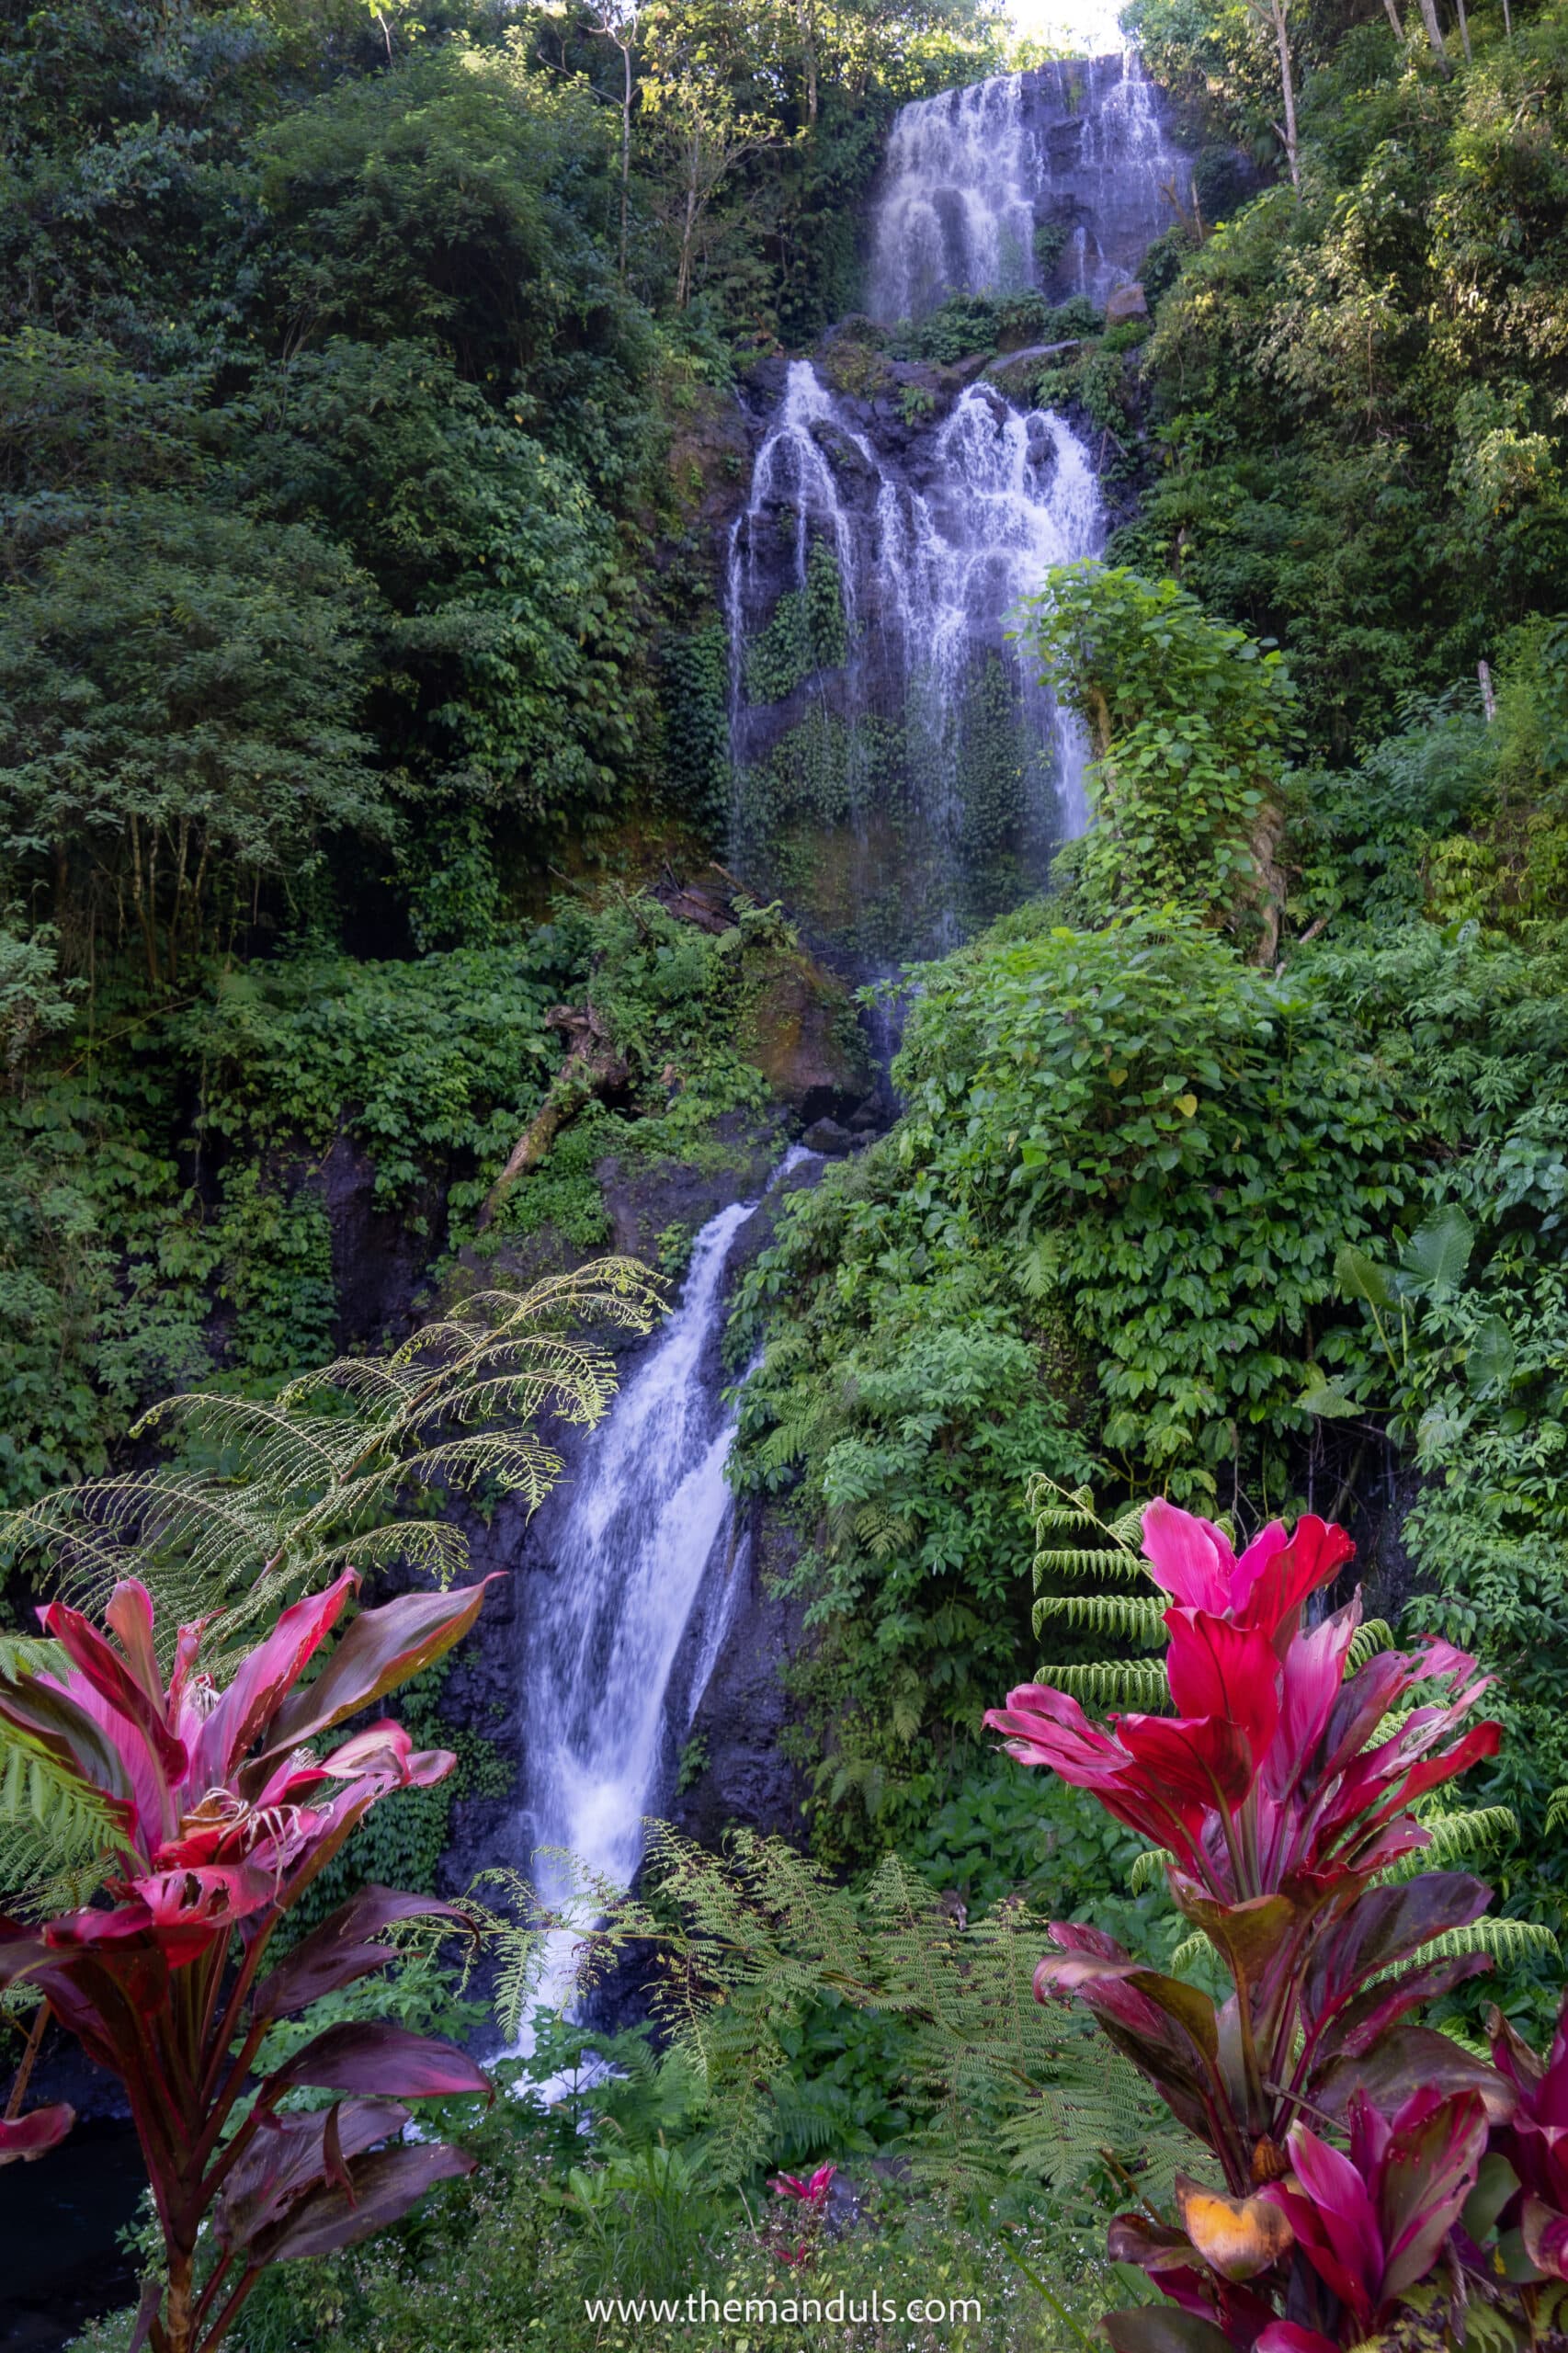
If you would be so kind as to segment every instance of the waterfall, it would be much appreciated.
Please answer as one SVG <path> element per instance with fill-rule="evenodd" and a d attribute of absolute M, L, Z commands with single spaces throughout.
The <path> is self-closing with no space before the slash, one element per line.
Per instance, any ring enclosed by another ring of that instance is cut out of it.
<path fill-rule="evenodd" d="M 1097 554 L 1107 529 L 1094 464 L 1066 417 L 1010 395 L 1037 380 L 1047 359 L 950 368 L 899 356 L 899 340 L 850 324 L 819 356 L 761 367 L 750 494 L 730 530 L 725 574 L 733 787 L 730 862 L 758 891 L 785 897 L 814 942 L 852 971 L 871 974 L 949 948 L 1044 882 L 1054 848 L 1086 825 L 1084 737 L 1013 640 L 1020 605 L 1054 565 Z M 1135 51 L 997 77 L 903 107 L 895 119 L 870 222 L 868 302 L 881 328 L 921 317 L 951 293 L 1029 295 L 1021 335 L 1051 339 L 1050 303 L 1083 294 L 1096 303 L 1135 278 L 1148 247 L 1186 202 L 1187 165 L 1166 135 L 1160 99 Z"/>
<path fill-rule="evenodd" d="M 600 1427 L 590 1436 L 553 1551 L 552 1574 L 538 1580 L 531 1600 L 523 1698 L 526 1735 L 525 1851 L 564 1850 L 597 1877 L 629 1886 L 641 1858 L 642 1821 L 666 1796 L 674 1749 L 717 1662 L 744 1563 L 744 1540 L 732 1548 L 733 1501 L 724 1475 L 735 1419 L 722 1404 L 717 1358 L 726 1267 L 736 1236 L 760 1206 L 755 1199 L 723 1209 L 698 1233 L 679 1302 Z M 569 1882 L 547 1854 L 532 1868 L 545 1897 L 564 1895 Z M 694 1654 L 685 1693 L 675 1692 L 676 1669 L 689 1635 Z M 785 1156 L 774 1183 L 810 1155 L 796 1149 Z"/>
<path fill-rule="evenodd" d="M 903 107 L 891 133 L 882 197 L 874 212 L 868 307 L 873 318 L 889 322 L 921 315 L 949 294 L 1026 288 L 1033 283 L 1034 201 L 1040 176 L 1037 142 L 1025 123 L 1022 74 L 990 79 Z"/>
<path fill-rule="evenodd" d="M 872 318 L 888 324 L 922 316 L 953 294 L 1006 294 L 1044 283 L 1048 291 L 1084 293 L 1100 304 L 1113 289 L 1132 279 L 1148 244 L 1174 222 L 1189 182 L 1187 161 L 1165 135 L 1159 97 L 1135 49 L 1115 57 L 1062 62 L 1025 74 L 997 77 L 903 107 L 895 119 L 872 220 L 867 307 Z"/>
<path fill-rule="evenodd" d="M 794 361 L 756 456 L 749 497 L 731 533 L 726 571 L 732 747 L 738 780 L 733 858 L 740 872 L 777 880 L 804 913 L 872 970 L 910 953 L 938 952 L 1043 880 L 1052 847 L 1086 823 L 1082 734 L 1006 639 L 1020 603 L 1053 565 L 1096 552 L 1104 534 L 1100 498 L 1087 450 L 1060 415 L 1015 407 L 992 383 L 972 383 L 921 435 L 916 461 L 881 450 L 812 362 Z M 756 654 L 789 628 L 798 640 L 835 597 L 834 644 L 797 647 L 799 674 L 759 679 Z M 824 886 L 815 890 L 780 834 L 796 823 L 825 855 Z"/>
<path fill-rule="evenodd" d="M 1084 740 L 1014 639 L 1020 606 L 1052 566 L 1097 552 L 1106 523 L 1093 460 L 1065 415 L 1014 399 L 973 359 L 957 368 L 892 358 L 874 332 L 831 341 L 821 359 L 761 362 L 748 388 L 755 454 L 748 494 L 729 532 L 724 574 L 734 788 L 733 863 L 752 887 L 780 893 L 848 971 L 886 972 L 913 956 L 944 949 L 1043 881 L 1054 846 L 1086 824 Z M 668 1794 L 676 1748 L 724 1645 L 745 1562 L 723 1472 L 735 1425 L 722 1401 L 718 1348 L 726 1265 L 756 1202 L 723 1209 L 699 1233 L 679 1303 L 582 1455 L 578 1484 L 541 1514 L 553 1574 L 530 1579 L 527 1608 L 525 1840 L 545 1898 L 564 1898 L 577 1881 L 554 1849 L 611 1885 L 629 1885 L 641 1860 L 642 1821 Z M 870 301 L 884 321 L 928 311 L 949 291 L 1033 290 L 1034 301 L 1104 292 L 1133 276 L 1185 179 L 1141 65 L 1124 56 L 1010 75 L 905 108 L 896 120 L 871 228 Z"/>

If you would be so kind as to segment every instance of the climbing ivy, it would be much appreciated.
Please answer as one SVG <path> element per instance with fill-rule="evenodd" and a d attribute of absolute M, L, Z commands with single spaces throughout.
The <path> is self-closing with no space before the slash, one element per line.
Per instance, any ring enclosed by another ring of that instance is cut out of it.
<path fill-rule="evenodd" d="M 744 671 L 746 698 L 754 703 L 782 701 L 812 675 L 841 665 L 849 656 L 849 637 L 840 568 L 835 552 L 824 539 L 814 538 L 810 546 L 803 585 L 781 595 L 767 623 L 745 651 Z"/>

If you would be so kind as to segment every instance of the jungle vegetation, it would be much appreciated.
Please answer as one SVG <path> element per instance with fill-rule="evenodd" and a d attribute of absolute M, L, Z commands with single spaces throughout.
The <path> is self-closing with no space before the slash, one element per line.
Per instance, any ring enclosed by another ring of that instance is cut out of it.
<path fill-rule="evenodd" d="M 910 979 L 892 1130 L 801 1197 L 737 1298 L 731 1361 L 751 1361 L 733 1477 L 788 1523 L 806 1640 L 790 1670 L 812 1907 L 846 1884 L 861 1904 L 894 1847 L 923 1888 L 983 1919 L 1018 1901 L 1177 1950 L 1181 1927 L 1122 1827 L 998 1758 L 979 1721 L 1045 1654 L 1092 1705 L 1149 1689 L 1153 1642 L 1108 1530 L 1157 1492 L 1245 1533 L 1310 1508 L 1350 1526 L 1390 1640 L 1441 1632 L 1494 1671 L 1503 1746 L 1467 1778 L 1508 1964 L 1490 1991 L 1533 2034 L 1556 1999 L 1567 1880 L 1555 1795 L 1568 1780 L 1568 5 L 1535 0 L 1136 0 L 1128 16 L 1199 153 L 1196 205 L 1150 256 L 1148 323 L 1085 318 L 1031 390 L 1097 427 L 1125 516 L 1101 567 L 1058 583 L 1025 630 L 1082 710 L 1096 753 L 1096 829 L 1061 857 L 1052 892 Z M 570 1263 L 607 1246 L 602 1155 L 699 1156 L 767 1087 L 736 1043 L 747 1006 L 793 946 L 778 910 L 716 938 L 676 922 L 646 888 L 663 862 L 725 851 L 724 673 L 702 504 L 731 465 L 723 404 L 756 356 L 806 347 L 857 301 L 855 223 L 896 105 L 1006 63 L 1006 31 L 982 0 L 588 0 L 505 8 L 472 0 L 64 0 L 14 14 L 0 85 L 0 1506 L 25 1514 L 79 1480 L 147 1466 L 136 1417 L 176 1389 L 254 1401 L 380 1337 L 334 1251 L 349 1190 L 432 1302 L 456 1257 L 540 1237 Z M 273 2273 L 249 2310 L 252 2353 L 581 2334 L 584 2286 L 778 2266 L 735 2222 L 766 2165 L 902 2153 L 913 2132 L 905 2027 L 798 1980 L 751 2069 L 745 2165 L 724 2174 L 702 2085 L 628 2033 L 615 2095 L 464 2124 L 483 2164 L 370 2251 Z M 1083 2183 L 1048 2200 L 1025 2166 L 1007 2242 L 926 2220 L 897 2170 L 883 2176 L 886 2272 L 918 2284 L 938 2256 L 1002 2317 L 973 2344 L 1057 2344 L 1126 2289 L 1087 2267 Z M 628 1081 L 575 1120 L 481 1234 L 489 1190 L 562 1063 L 550 1012 L 590 983 Z M 384 1807 L 369 1875 L 432 1885 L 447 1800 L 408 1790 Z M 478 2012 L 426 1950 L 385 1986 L 412 2027 L 461 2031 Z M 948 360 L 1017 335 L 996 304 L 925 321 L 907 347 Z M 484 1785 L 483 1743 L 443 1741 L 438 1688 L 421 1677 L 404 1721 Z M 523 2075 L 581 2066 L 590 2043 L 554 2025 Z M 720 1904 L 700 1859 L 678 1853 L 669 1901 Z M 1045 2245 L 1074 2318 L 1023 2300 Z M 945 1927 L 910 1880 L 902 1901 L 938 1954 Z M 19 1556 L 4 1593 L 13 1620 L 40 1588 Z M 1479 1996 L 1456 1986 L 1443 2019 L 1473 2035 Z"/>

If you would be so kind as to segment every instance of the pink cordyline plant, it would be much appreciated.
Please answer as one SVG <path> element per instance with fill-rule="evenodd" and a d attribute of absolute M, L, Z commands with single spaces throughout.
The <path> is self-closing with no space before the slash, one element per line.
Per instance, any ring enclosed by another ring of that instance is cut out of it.
<path fill-rule="evenodd" d="M 358 1580 L 347 1571 L 324 1591 L 289 1607 L 221 1692 L 200 1666 L 201 1625 L 181 1627 L 166 1683 L 156 1658 L 152 1597 L 134 1579 L 117 1586 L 101 1631 L 61 1602 L 40 1613 L 68 1662 L 66 1673 L 0 1677 L 0 1719 L 108 1811 L 122 1843 L 100 1901 L 33 1927 L 0 1915 L 0 1985 L 31 1983 L 90 2058 L 124 2084 L 165 2239 L 166 2279 L 148 2284 L 134 2335 L 162 2353 L 206 2353 L 222 2335 L 267 2263 L 347 2245 L 398 2218 L 434 2181 L 472 2169 L 466 2155 L 434 2141 L 400 2143 L 408 2098 L 491 2092 L 487 2077 L 454 2045 L 385 2023 L 336 2024 L 257 2082 L 253 2066 L 270 2025 L 394 1959 L 381 1933 L 397 1921 L 429 1915 L 467 1927 L 466 1915 L 432 1898 L 367 1886 L 264 1974 L 273 1932 L 371 1806 L 396 1788 L 430 1786 L 453 1768 L 450 1753 L 416 1751 L 401 1724 L 381 1720 L 320 1754 L 313 1745 L 446 1653 L 475 1620 L 484 1588 L 407 1596 L 357 1616 L 308 1687 L 300 1679 L 342 1616 Z M 0 2160 L 38 2154 L 70 2131 L 72 2110 L 54 2105 L 0 2126 Z M 323 2112 L 278 2113 L 285 2094 L 310 2086 L 346 2094 Z M 210 2217 L 215 2256 L 198 2285 L 198 2234 Z M 236 2130 L 224 2135 L 246 2094 L 250 2104 Z"/>
<path fill-rule="evenodd" d="M 1121 1714 L 1102 1729 L 1068 1696 L 1043 1684 L 1020 1687 L 985 1718 L 1020 1763 L 1049 1766 L 1165 1851 L 1173 1899 L 1221 1955 L 1234 1989 L 1225 2003 L 1140 1962 L 1093 1926 L 1057 1922 L 1035 1978 L 1037 1998 L 1077 1997 L 1219 2163 L 1223 2192 L 1178 2176 L 1176 2222 L 1130 2213 L 1111 2226 L 1111 2253 L 1145 2268 L 1173 2303 L 1111 2316 L 1107 2325 L 1120 2353 L 1198 2353 L 1222 2343 L 1287 2353 L 1352 2342 L 1437 2259 L 1475 2183 L 1489 2125 L 1513 2112 L 1515 2089 L 1500 2072 L 1410 2018 L 1411 2011 L 1492 1964 L 1481 1951 L 1421 1961 L 1432 1938 L 1480 1917 L 1491 1891 L 1465 1873 L 1379 1876 L 1430 1842 L 1410 1811 L 1418 1798 L 1497 1751 L 1499 1725 L 1469 1721 L 1488 1683 L 1467 1655 L 1437 1640 L 1346 1669 L 1361 1614 L 1359 1595 L 1309 1627 L 1306 1608 L 1354 1553 L 1345 1531 L 1312 1517 L 1267 1528 L 1238 1559 L 1221 1529 L 1160 1499 L 1144 1513 L 1144 1556 L 1172 1605 L 1165 1611 L 1173 1715 Z M 1313 2128 L 1347 2126 L 1347 2155 Z M 1418 1703 L 1381 1730 L 1410 1693 Z"/>
<path fill-rule="evenodd" d="M 767 2187 L 783 2201 L 800 2206 L 810 2235 L 798 2240 L 781 2239 L 777 2249 L 780 2260 L 790 2267 L 807 2267 L 814 2256 L 814 2237 L 820 2230 L 837 2166 L 826 2162 L 806 2177 L 782 2172 L 768 2180 Z"/>

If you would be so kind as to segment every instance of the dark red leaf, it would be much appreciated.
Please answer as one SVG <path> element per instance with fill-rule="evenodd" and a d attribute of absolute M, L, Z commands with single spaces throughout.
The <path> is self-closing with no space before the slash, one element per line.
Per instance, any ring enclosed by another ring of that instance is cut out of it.
<path fill-rule="evenodd" d="M 388 2023 L 349 2023 L 328 2028 L 267 2078 L 265 2088 L 274 2092 L 299 2086 L 312 2086 L 384 2095 L 396 2098 L 481 2094 L 492 2098 L 494 2089 L 488 2076 L 455 2044 Z"/>
<path fill-rule="evenodd" d="M 222 2245 L 244 2245 L 275 2223 L 304 2193 L 330 2178 L 326 2138 L 328 2120 L 335 2117 L 336 2156 L 340 2169 L 380 2142 L 393 2139 L 409 2119 L 409 2109 L 391 2099 L 349 2099 L 325 2112 L 266 2118 L 224 2187 L 215 2210 L 215 2229 Z"/>
<path fill-rule="evenodd" d="M 288 2016 L 395 1958 L 395 1948 L 370 1941 L 391 1924 L 415 1917 L 444 1917 L 472 1933 L 472 1915 L 434 1897 L 397 1892 L 369 1884 L 354 1895 L 295 1949 L 261 1984 L 254 1999 L 256 2018 Z"/>
<path fill-rule="evenodd" d="M 320 2256 L 358 2242 L 401 2218 L 435 2182 L 472 2173 L 477 2160 L 446 2144 L 427 2143 L 382 2150 L 361 2159 L 352 2167 L 355 2204 L 340 2187 L 324 2187 L 309 2194 L 276 2229 L 252 2242 L 252 2259 L 263 2263 Z"/>
<path fill-rule="evenodd" d="M 1369 1986 L 1335 2018 L 1318 2046 L 1314 2060 L 1314 2074 L 1337 2056 L 1358 2057 L 1369 2052 L 1395 2021 L 1415 2006 L 1428 2005 L 1457 1985 L 1493 1968 L 1492 1957 L 1484 1952 L 1473 1952 L 1418 1966 L 1393 1979 Z"/>
<path fill-rule="evenodd" d="M 1315 2081 L 1312 2092 L 1313 2103 L 1332 2119 L 1342 2117 L 1353 2094 L 1360 2089 L 1373 2106 L 1392 2115 L 1417 2091 L 1434 2089 L 1445 2095 L 1478 2091 L 1493 2121 L 1506 2121 L 1514 2108 L 1514 2089 L 1492 2066 L 1432 2029 L 1405 2024 L 1392 2029 L 1366 2056 L 1340 2057 Z"/>
<path fill-rule="evenodd" d="M 1107 2313 L 1102 2324 L 1115 2353 L 1233 2353 L 1228 2339 L 1214 2324 L 1166 2303 Z"/>

